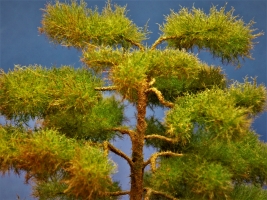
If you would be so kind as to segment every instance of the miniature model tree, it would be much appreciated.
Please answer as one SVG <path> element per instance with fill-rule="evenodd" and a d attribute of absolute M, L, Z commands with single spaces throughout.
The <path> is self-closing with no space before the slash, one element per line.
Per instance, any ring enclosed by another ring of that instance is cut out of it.
<path fill-rule="evenodd" d="M 226 12 L 224 7 L 218 10 L 213 6 L 207 16 L 202 10 L 194 8 L 190 10 L 183 8 L 177 13 L 172 11 L 160 29 L 162 33 L 151 47 L 144 44 L 148 34 L 146 28 L 139 28 L 126 17 L 126 7 L 112 6 L 109 1 L 102 12 L 87 8 L 84 1 L 73 1 L 69 4 L 57 1 L 54 5 L 49 3 L 44 10 L 42 25 L 39 31 L 47 36 L 54 43 L 69 47 L 74 47 L 82 51 L 82 60 L 87 67 L 77 69 L 67 66 L 48 69 L 37 65 L 24 67 L 16 66 L 14 70 L 7 73 L 2 72 L 0 78 L 0 113 L 13 122 L 0 127 L 0 167 L 2 174 L 12 170 L 17 173 L 26 171 L 26 181 L 34 182 L 33 195 L 41 199 L 116 199 L 123 195 L 129 195 L 130 200 L 156 199 L 267 199 L 267 192 L 262 189 L 267 180 L 267 146 L 259 140 L 257 134 L 250 128 L 254 117 L 266 109 L 266 88 L 262 85 L 257 85 L 256 80 L 244 79 L 244 83 L 229 82 L 220 67 L 210 66 L 201 62 L 191 50 L 196 48 L 209 50 L 215 58 L 220 58 L 222 62 L 240 66 L 239 58 L 250 58 L 250 51 L 254 44 L 253 40 L 261 34 L 253 34 L 252 23 L 247 24 L 233 15 L 233 10 Z M 117 167 L 108 157 L 108 152 L 113 152 L 127 161 L 130 167 L 130 191 L 122 191 L 118 183 L 111 181 Z M 127 155 L 109 142 L 117 136 L 122 137 L 127 135 L 132 139 L 131 156 Z M 127 126 L 123 112 L 125 100 L 136 107 L 136 124 L 134 128 Z M 146 116 L 146 109 L 159 106 L 168 109 L 164 120 Z M 145 161 L 143 156 L 144 145 L 152 145 L 158 151 Z M 31 119 L 41 120 L 41 126 L 37 126 L 32 130 L 24 125 Z M 110 95 L 103 95 L 104 91 L 110 91 Z M 151 170 L 144 170 L 149 165 Z M 103 79 L 104 71 L 107 79 Z"/>

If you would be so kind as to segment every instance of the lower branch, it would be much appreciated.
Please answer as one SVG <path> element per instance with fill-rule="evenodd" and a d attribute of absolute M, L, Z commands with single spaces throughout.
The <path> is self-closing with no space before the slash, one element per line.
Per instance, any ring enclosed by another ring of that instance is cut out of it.
<path fill-rule="evenodd" d="M 149 92 L 151 91 L 155 93 L 158 98 L 158 99 L 160 102 L 162 104 L 167 107 L 172 108 L 174 107 L 174 104 L 171 102 L 165 101 L 165 100 L 162 94 L 158 89 L 153 87 L 154 88 L 150 88 L 146 91 Z"/>
<path fill-rule="evenodd" d="M 129 191 L 119 191 L 115 192 L 108 192 L 104 194 L 107 196 L 114 196 L 127 195 L 131 192 Z"/>
<path fill-rule="evenodd" d="M 131 168 L 133 165 L 133 163 L 130 157 L 129 157 L 124 153 L 112 145 L 108 142 L 106 142 L 108 141 L 104 142 L 104 148 L 107 149 L 108 149 L 117 155 L 121 157 L 127 161 Z"/>
<path fill-rule="evenodd" d="M 144 46 L 139 43 L 135 42 L 134 41 L 127 38 L 124 38 L 125 40 L 133 45 L 137 46 L 141 51 L 144 51 L 145 48 L 143 47 Z"/>
<path fill-rule="evenodd" d="M 115 86 L 109 86 L 105 87 L 96 87 L 95 90 L 100 91 L 112 91 L 117 89 L 117 87 Z"/>
<path fill-rule="evenodd" d="M 167 40 L 172 39 L 180 39 L 183 37 L 181 36 L 169 36 L 167 37 L 161 37 L 155 41 L 156 42 L 152 45 L 151 50 L 154 50 L 158 45 Z"/>
<path fill-rule="evenodd" d="M 147 188 L 147 187 L 143 189 L 147 192 L 146 193 L 144 200 L 149 200 L 151 195 L 152 194 L 159 195 L 167 198 L 173 200 L 178 200 L 178 199 L 174 197 L 163 192 L 158 191 L 154 190 L 150 189 L 152 188 Z"/>
<path fill-rule="evenodd" d="M 146 192 L 144 199 L 145 200 L 149 200 L 152 193 L 152 189 L 150 188 L 144 188 L 144 189 Z"/>
<path fill-rule="evenodd" d="M 121 134 L 125 134 L 129 135 L 131 139 L 135 136 L 133 135 L 136 135 L 135 131 L 130 130 L 123 128 L 117 127 L 119 128 L 114 128 L 110 129 L 113 131 L 117 131 L 121 133 Z"/>
<path fill-rule="evenodd" d="M 178 141 L 178 139 L 174 139 L 159 135 L 155 134 L 153 134 L 145 136 L 145 139 L 158 139 L 163 140 L 167 142 L 173 143 L 177 143 Z"/>
<path fill-rule="evenodd" d="M 145 167 L 149 164 L 151 164 L 151 168 L 152 172 L 155 172 L 156 170 L 156 159 L 160 156 L 173 156 L 180 157 L 184 155 L 182 154 L 180 154 L 169 151 L 165 152 L 160 152 L 152 154 L 152 156 L 144 163 L 144 167 Z"/>

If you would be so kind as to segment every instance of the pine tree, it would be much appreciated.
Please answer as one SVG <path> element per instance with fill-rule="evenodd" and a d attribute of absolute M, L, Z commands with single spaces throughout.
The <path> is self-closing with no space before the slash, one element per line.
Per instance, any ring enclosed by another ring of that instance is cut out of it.
<path fill-rule="evenodd" d="M 34 182 L 33 195 L 40 199 L 116 199 L 123 195 L 129 195 L 130 200 L 153 199 L 209 199 L 262 200 L 267 199 L 267 192 L 263 189 L 267 181 L 267 145 L 259 140 L 257 133 L 251 129 L 251 125 L 255 117 L 266 110 L 266 89 L 264 85 L 258 85 L 256 79 L 250 80 L 246 77 L 243 83 L 229 81 L 220 66 L 209 66 L 198 59 L 193 50 L 208 50 L 216 58 L 220 58 L 223 63 L 240 67 L 240 59 L 251 58 L 250 52 L 254 44 L 253 40 L 263 33 L 254 34 L 253 21 L 247 24 L 233 14 L 233 9 L 227 12 L 225 7 L 218 10 L 214 5 L 208 15 L 198 8 L 181 8 L 179 12 L 171 11 L 170 15 L 166 16 L 165 23 L 159 26 L 162 33 L 152 46 L 145 45 L 145 41 L 149 34 L 147 27 L 139 28 L 126 16 L 126 7 L 121 7 L 108 2 L 101 12 L 96 9 L 89 9 L 84 1 L 77 2 L 73 0 L 69 3 L 48 3 L 43 11 L 42 27 L 38 30 L 47 36 L 53 43 L 76 48 L 82 52 L 82 61 L 86 66 L 77 70 L 69 66 L 46 68 L 37 65 L 27 66 L 15 66 L 14 70 L 7 72 L 2 71 L 0 78 L 0 112 L 10 123 L 0 126 L 0 171 L 4 174 L 10 171 L 17 173 L 26 172 L 25 180 Z M 127 161 L 130 167 L 130 191 L 121 191 L 119 183 L 112 181 L 112 174 L 116 172 L 116 164 L 107 157 L 111 151 Z M 115 138 L 129 136 L 132 144 L 130 157 L 109 142 Z M 136 127 L 127 126 L 124 114 L 125 102 L 132 104 L 136 109 Z M 167 109 L 164 119 L 146 116 L 146 109 L 160 107 Z M 157 151 L 146 161 L 143 156 L 144 145 L 155 147 Z M 41 123 L 32 129 L 26 125 L 33 118 Z M 149 165 L 151 170 L 144 170 Z M 109 90 L 109 96 L 104 92 Z"/>

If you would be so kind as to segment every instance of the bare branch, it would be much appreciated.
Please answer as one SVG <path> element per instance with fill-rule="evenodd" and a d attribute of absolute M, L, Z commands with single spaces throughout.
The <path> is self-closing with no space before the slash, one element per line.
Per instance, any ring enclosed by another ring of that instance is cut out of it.
<path fill-rule="evenodd" d="M 149 86 L 152 86 L 155 82 L 155 78 L 154 78 L 149 82 Z"/>
<path fill-rule="evenodd" d="M 115 192 L 109 192 L 105 193 L 105 196 L 115 196 L 126 195 L 130 193 L 130 191 L 119 191 Z"/>
<path fill-rule="evenodd" d="M 134 131 L 122 128 L 118 128 L 120 127 L 116 128 L 112 128 L 111 130 L 113 131 L 117 131 L 121 133 L 121 134 L 125 134 L 129 135 L 131 139 L 135 136 L 133 135 L 136 135 L 136 132 Z"/>
<path fill-rule="evenodd" d="M 138 47 L 141 51 L 144 51 L 145 50 L 144 46 L 139 43 L 138 43 L 126 38 L 123 38 L 128 42 L 129 42 L 134 45 Z"/>
<path fill-rule="evenodd" d="M 159 135 L 155 134 L 153 134 L 145 136 L 145 139 L 158 139 L 166 141 L 172 143 L 177 143 L 178 141 L 178 139 L 174 139 Z"/>
<path fill-rule="evenodd" d="M 171 39 L 180 39 L 183 37 L 179 36 L 170 36 L 168 37 L 161 37 L 155 41 L 156 42 L 152 45 L 151 50 L 154 50 L 157 46 L 158 45 L 162 43 L 163 41 Z"/>
<path fill-rule="evenodd" d="M 162 104 L 167 107 L 172 108 L 174 107 L 174 104 L 171 102 L 165 101 L 165 100 L 162 94 L 158 89 L 153 87 L 154 88 L 150 88 L 145 92 L 150 92 L 150 91 L 155 93 L 158 98 L 158 99 L 160 102 Z"/>
<path fill-rule="evenodd" d="M 117 89 L 117 87 L 115 86 L 109 86 L 105 87 L 96 87 L 95 90 L 100 91 L 112 91 Z"/>
<path fill-rule="evenodd" d="M 148 191 L 146 192 L 145 199 L 143 200 L 149 200 L 152 193 L 153 194 L 154 194 L 166 197 L 167 198 L 173 200 L 180 200 L 176 198 L 163 192 L 157 191 L 147 187 L 146 188 L 145 186 L 144 191 Z"/>
<path fill-rule="evenodd" d="M 173 156 L 180 157 L 184 155 L 182 154 L 180 154 L 169 151 L 165 151 L 167 152 L 159 152 L 152 154 L 152 155 L 148 160 L 144 162 L 144 167 L 145 167 L 149 164 L 151 164 L 151 168 L 152 172 L 155 172 L 156 170 L 156 159 L 160 156 Z"/>
<path fill-rule="evenodd" d="M 144 188 L 144 189 L 146 192 L 144 199 L 145 200 L 149 200 L 152 193 L 152 189 L 150 188 Z"/>
<path fill-rule="evenodd" d="M 123 158 L 129 163 L 130 167 L 134 166 L 133 165 L 133 163 L 130 157 L 129 157 L 124 153 L 112 145 L 108 142 L 106 141 L 104 145 L 104 147 L 108 148 L 108 149 L 117 155 Z"/>

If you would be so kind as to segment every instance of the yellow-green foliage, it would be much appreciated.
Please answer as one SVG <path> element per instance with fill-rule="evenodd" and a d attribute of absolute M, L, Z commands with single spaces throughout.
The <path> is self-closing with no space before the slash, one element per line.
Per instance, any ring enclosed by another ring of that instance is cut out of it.
<path fill-rule="evenodd" d="M 236 82 L 230 86 L 229 91 L 229 92 L 235 99 L 236 105 L 238 106 L 251 108 L 252 114 L 258 114 L 261 112 L 266 111 L 267 90 L 266 89 L 264 85 L 257 85 L 256 80 L 253 80 L 253 83 L 249 82 L 247 77 L 244 83 L 240 83 Z"/>
<path fill-rule="evenodd" d="M 43 123 L 43 126 L 49 128 L 55 128 L 62 133 L 69 137 L 79 139 L 84 139 L 101 142 L 102 141 L 109 140 L 115 136 L 115 132 L 110 130 L 111 128 L 115 127 L 120 126 L 123 120 L 123 108 L 125 107 L 119 105 L 117 101 L 113 98 L 107 98 L 102 100 L 85 113 L 81 113 L 74 110 L 63 112 L 55 112 L 45 116 Z"/>
<path fill-rule="evenodd" d="M 183 198 L 185 194 L 190 194 L 191 199 L 221 199 L 231 191 L 232 187 L 230 183 L 232 174 L 228 170 L 223 168 L 219 163 L 212 163 L 208 162 L 204 159 L 200 159 L 198 156 L 194 156 L 188 157 L 186 156 L 181 158 L 175 158 L 161 159 L 160 165 L 156 172 L 152 175 L 150 179 L 150 183 L 154 188 L 171 194 Z"/>
<path fill-rule="evenodd" d="M 209 16 L 207 15 L 201 10 L 193 7 L 191 11 L 186 8 L 181 8 L 179 12 L 177 13 L 173 11 L 166 18 L 166 23 L 160 27 L 164 37 L 174 37 L 168 41 L 168 45 L 178 48 L 183 48 L 188 49 L 197 46 L 199 49 L 208 48 L 215 57 L 221 58 L 223 62 L 239 63 L 238 59 L 246 57 L 250 58 L 250 51 L 253 46 L 252 40 L 262 34 L 251 34 L 255 30 L 251 29 L 253 22 L 245 24 L 242 19 L 237 19 L 237 17 L 233 15 L 233 9 L 225 13 L 225 6 L 218 11 L 214 5 L 210 10 Z"/>
<path fill-rule="evenodd" d="M 235 138 L 241 137 L 245 134 L 250 125 L 251 121 L 247 114 L 251 112 L 250 108 L 242 107 L 236 107 L 236 103 L 234 98 L 228 93 L 222 90 L 216 89 L 206 90 L 203 92 L 196 95 L 189 95 L 182 98 L 178 98 L 176 105 L 173 109 L 168 112 L 166 120 L 167 129 L 167 133 L 178 138 L 185 143 L 190 140 L 191 135 L 194 133 L 194 128 L 202 129 L 211 134 L 215 137 L 223 138 L 227 140 L 231 140 Z"/>
<path fill-rule="evenodd" d="M 124 61 L 128 56 L 124 54 L 123 49 L 120 48 L 114 49 L 110 47 L 103 47 L 96 49 L 92 49 L 88 48 L 84 50 L 83 49 L 82 61 L 91 69 L 92 69 L 97 72 L 101 72 L 107 68 L 115 66 Z"/>
<path fill-rule="evenodd" d="M 28 138 L 18 141 L 17 148 L 19 153 L 16 158 L 18 162 L 15 167 L 24 170 L 28 172 L 28 178 L 34 177 L 38 179 L 45 180 L 52 174 L 56 173 L 61 167 L 65 166 L 68 161 L 72 159 L 75 153 L 76 148 L 78 147 L 75 140 L 71 139 L 67 139 L 64 135 L 60 135 L 55 131 L 49 130 L 42 131 L 33 134 Z"/>
<path fill-rule="evenodd" d="M 158 169 L 152 174 L 147 174 L 145 182 L 147 186 L 163 191 L 166 191 L 180 199 L 226 199 L 230 197 L 237 200 L 250 198 L 241 198 L 246 194 L 250 197 L 255 192 L 255 199 L 258 197 L 263 200 L 266 195 L 265 191 L 259 192 L 261 186 L 265 184 L 267 179 L 267 160 L 265 159 L 267 155 L 267 145 L 259 141 L 258 136 L 253 132 L 248 130 L 245 136 L 241 137 L 236 141 L 222 142 L 221 138 L 212 138 L 204 131 L 199 131 L 192 135 L 192 138 L 188 144 L 180 147 L 179 151 L 183 152 L 184 156 L 180 158 L 165 158 L 160 160 Z M 252 182 L 254 187 L 245 187 L 241 185 Z M 173 149 L 172 145 L 167 144 L 165 148 L 169 150 Z"/>
<path fill-rule="evenodd" d="M 112 10 L 111 5 L 107 4 L 100 15 L 97 9 L 94 10 L 87 8 L 85 1 L 81 0 L 79 5 L 75 0 L 72 0 L 70 4 L 62 3 L 58 1 L 53 5 L 49 3 L 44 10 L 42 25 L 39 29 L 41 33 L 45 33 L 51 41 L 57 44 L 60 44 L 68 46 L 73 46 L 77 48 L 85 48 L 89 43 L 97 45 L 116 45 L 120 44 L 127 47 L 132 45 L 127 41 L 136 42 L 140 42 L 146 38 L 146 33 L 139 28 L 130 20 L 126 16 L 126 7 L 115 6 L 114 10 Z"/>
<path fill-rule="evenodd" d="M 267 179 L 267 167 L 266 169 L 267 162 L 266 158 L 267 154 L 267 145 L 260 142 L 258 136 L 253 132 L 248 130 L 245 136 L 244 136 L 237 141 L 222 142 L 217 138 L 212 138 L 203 131 L 201 131 L 193 135 L 191 142 L 188 146 L 184 148 L 187 154 L 195 155 L 197 151 L 197 154 L 202 158 L 211 162 L 217 162 L 229 170 L 232 174 L 232 179 L 236 183 L 253 182 L 256 186 L 258 183 L 261 187 Z"/>
<path fill-rule="evenodd" d="M 147 79 L 148 80 L 153 78 L 157 79 L 164 78 L 166 79 L 171 78 L 177 79 L 179 81 L 183 81 L 189 79 L 194 79 L 203 65 L 195 56 L 184 51 L 169 49 L 160 51 L 160 50 L 134 51 L 130 52 L 125 55 L 123 61 L 111 68 L 111 79 L 118 88 L 121 93 L 133 100 L 136 95 L 136 92 L 142 82 Z"/>
<path fill-rule="evenodd" d="M 71 200 L 75 199 L 75 196 L 70 196 L 72 195 L 66 196 L 63 191 L 67 189 L 67 185 L 66 184 L 62 182 L 62 177 L 65 175 L 61 173 L 62 174 L 58 173 L 60 175 L 56 176 L 50 176 L 51 180 L 41 181 L 36 182 L 34 186 L 32 195 L 40 200 L 51 200 L 58 199 Z M 80 198 L 76 198 L 77 200 Z"/>
<path fill-rule="evenodd" d="M 113 163 L 107 159 L 107 156 L 102 152 L 99 149 L 88 146 L 84 146 L 86 147 L 77 150 L 75 156 L 71 162 L 70 160 L 70 166 L 65 169 L 70 174 L 69 178 L 64 182 L 67 183 L 68 187 L 64 192 L 81 197 L 83 199 L 95 199 L 99 196 L 105 196 L 105 192 L 109 192 L 113 184 L 111 180 L 110 173 L 114 171 L 115 167 Z"/>
<path fill-rule="evenodd" d="M 11 169 L 16 171 L 23 170 L 27 171 L 26 180 L 33 178 L 40 183 L 50 181 L 61 174 L 57 184 L 63 181 L 66 185 L 56 186 L 66 190 L 65 192 L 73 196 L 81 197 L 83 199 L 94 199 L 98 196 L 103 196 L 107 192 L 111 190 L 115 187 L 112 182 L 110 176 L 116 168 L 114 164 L 108 159 L 106 154 L 99 147 L 95 146 L 88 142 L 77 142 L 76 140 L 67 138 L 63 135 L 53 130 L 43 130 L 38 132 L 32 133 L 16 129 L 10 129 L 1 127 L 0 132 L 0 147 L 5 147 L 0 149 L 0 168 L 3 173 Z"/>
<path fill-rule="evenodd" d="M 88 49 L 83 52 L 83 62 L 85 62 L 89 68 L 91 68 L 97 72 L 110 68 L 110 78 L 117 87 L 120 92 L 131 101 L 136 101 L 136 91 L 139 87 L 141 82 L 145 80 L 154 78 L 155 82 L 154 86 L 161 91 L 166 100 L 174 101 L 176 97 L 187 91 L 194 92 L 198 92 L 207 88 L 211 88 L 215 85 L 221 88 L 226 87 L 226 79 L 220 68 L 211 66 L 211 68 L 205 64 L 200 62 L 196 56 L 187 52 L 178 50 L 170 49 L 160 50 L 134 51 L 125 52 L 121 49 L 113 49 L 109 47 L 105 48 L 100 48 L 96 50 Z M 158 105 L 159 103 L 157 98 L 151 94 L 149 98 L 150 103 Z"/>
<path fill-rule="evenodd" d="M 59 135 L 56 131 L 50 130 L 42 131 L 33 134 L 22 129 L 18 129 L 7 127 L 6 128 L 2 127 L 1 130 L 1 144 L 6 144 L 5 148 L 1 148 L 1 159 L 9 161 L 10 167 L 5 170 L 12 168 L 16 170 L 24 170 L 28 173 L 27 177 L 30 178 L 33 176 L 36 178 L 41 179 L 47 178 L 49 175 L 54 173 L 67 163 L 65 162 L 73 158 L 77 145 L 75 140 L 69 139 L 62 135 Z M 6 163 L 2 162 L 1 166 Z"/>
<path fill-rule="evenodd" d="M 216 86 L 222 89 L 226 88 L 226 84 L 227 80 L 220 67 L 207 66 L 206 64 L 202 64 L 200 69 L 195 70 L 194 76 L 185 76 L 180 79 L 175 76 L 169 76 L 171 77 L 165 76 L 167 77 L 161 76 L 157 77 L 154 85 L 153 86 L 160 90 L 166 100 L 173 102 L 175 102 L 176 98 L 183 95 L 187 93 L 196 93 L 204 91 L 206 89 L 210 89 Z M 153 105 L 157 105 L 161 106 L 157 98 L 152 92 L 149 97 L 149 101 Z"/>
<path fill-rule="evenodd" d="M 266 200 L 267 198 L 267 190 L 263 190 L 262 188 L 251 185 L 243 185 L 239 186 L 236 186 L 232 193 L 231 194 L 231 199 L 236 200 Z"/>
<path fill-rule="evenodd" d="M 78 112 L 85 113 L 95 104 L 101 99 L 100 93 L 95 91 L 94 88 L 101 85 L 101 81 L 85 69 L 76 69 L 65 66 L 58 68 L 46 69 L 39 66 L 31 66 L 27 67 L 16 67 L 14 70 L 7 73 L 3 73 L 0 79 L 0 113 L 11 119 L 13 118 L 25 116 L 26 117 L 41 117 L 51 112 L 61 110 L 74 110 Z"/>
<path fill-rule="evenodd" d="M 12 169 L 12 167 L 16 162 L 14 159 L 18 152 L 16 148 L 17 143 L 16 139 L 22 137 L 25 135 L 20 135 L 18 128 L 15 128 L 8 126 L 4 128 L 5 127 L 0 126 L 0 169 L 3 174 Z"/>

